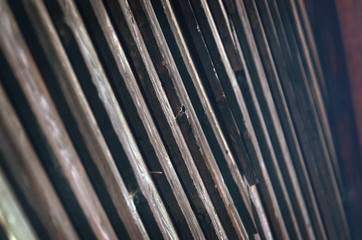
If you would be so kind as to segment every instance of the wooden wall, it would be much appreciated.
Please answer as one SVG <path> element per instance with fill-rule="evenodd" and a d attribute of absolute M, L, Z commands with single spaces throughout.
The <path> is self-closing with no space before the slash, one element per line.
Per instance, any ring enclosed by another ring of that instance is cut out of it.
<path fill-rule="evenodd" d="M 328 65 L 319 40 L 321 35 L 312 19 L 317 19 L 310 1 L 296 0 L 71 0 L 0 0 L 0 192 L 0 238 L 15 239 L 351 239 L 351 209 L 345 201 L 350 185 L 346 178 L 344 156 L 356 153 L 354 136 L 344 149 L 334 106 L 335 101 L 328 72 Z M 355 123 L 349 118 L 353 130 Z"/>

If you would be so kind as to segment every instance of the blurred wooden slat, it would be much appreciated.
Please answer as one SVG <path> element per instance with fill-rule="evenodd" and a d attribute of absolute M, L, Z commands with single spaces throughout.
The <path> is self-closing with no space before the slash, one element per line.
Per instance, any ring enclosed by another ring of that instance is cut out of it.
<path fill-rule="evenodd" d="M 258 2 L 258 6 L 260 9 L 260 16 L 263 26 L 263 30 L 270 43 L 269 45 L 271 53 L 272 54 L 276 69 L 278 73 L 275 78 L 273 77 L 268 78 L 273 96 L 278 109 L 278 111 L 288 145 L 298 177 L 309 212 L 313 225 L 318 227 L 316 229 L 318 239 L 326 239 L 324 228 L 320 216 L 318 206 L 317 206 L 314 194 L 307 171 L 299 143 L 291 117 L 290 111 L 288 107 L 288 103 L 286 99 L 281 85 L 280 78 L 289 79 L 286 67 L 286 63 L 281 51 L 281 47 L 271 15 L 267 1 L 262 2 Z M 262 47 L 268 43 L 263 42 L 256 42 Z"/>
<path fill-rule="evenodd" d="M 3 158 L 3 170 L 5 165 L 9 169 L 19 187 L 24 194 L 27 201 L 40 220 L 37 224 L 43 226 L 47 231 L 47 235 L 54 239 L 79 239 L 50 182 L 23 129 L 16 115 L 9 102 L 1 85 L 0 86 L 0 143 L 0 151 Z M 31 222 L 37 219 L 30 216 Z M 36 226 L 34 231 L 37 231 Z"/>
<path fill-rule="evenodd" d="M 94 232 L 97 237 L 102 238 L 117 239 L 117 238 L 101 205 L 85 173 L 85 171 L 66 132 L 47 90 L 46 90 L 43 82 L 26 46 L 13 17 L 10 12 L 8 7 L 4 1 L 0 1 L 1 16 L 0 29 L 3 33 L 0 38 L 0 47 L 6 57 L 31 107 L 56 157 L 64 174 L 72 188 Z"/>
<path fill-rule="evenodd" d="M 0 167 L 0 192 L 1 196 L 0 205 L 0 225 L 5 234 L 8 239 L 25 239 L 34 240 L 38 239 L 33 230 L 27 218 L 21 208 L 21 206 L 14 195 L 3 171 Z"/>
<path fill-rule="evenodd" d="M 281 5 L 277 5 L 277 2 L 272 2 L 269 6 L 271 7 L 274 20 L 276 23 L 279 40 L 281 41 L 283 53 L 290 67 L 286 68 L 290 71 L 290 76 L 299 80 L 291 81 L 285 79 L 282 84 L 293 116 L 293 120 L 296 124 L 297 134 L 301 142 L 302 150 L 305 155 L 306 164 L 310 173 L 314 189 L 325 189 L 325 191 L 317 191 L 315 192 L 327 232 L 331 236 L 338 238 L 335 234 L 341 230 L 340 237 L 345 238 L 348 233 L 344 227 L 340 228 L 336 226 L 344 225 L 344 220 L 340 223 L 333 222 L 331 214 L 338 212 L 344 219 L 344 211 L 342 208 L 337 184 L 334 176 L 332 167 L 327 155 L 324 143 L 319 140 L 321 136 L 321 131 L 313 104 L 311 101 L 311 97 L 306 85 L 304 84 L 306 80 L 304 69 L 299 56 L 299 50 L 297 49 L 295 36 L 292 35 L 293 31 L 288 18 L 285 6 Z M 329 207 L 327 205 L 328 199 L 335 199 Z M 334 220 L 340 221 L 340 218 Z M 281 12 L 278 11 L 280 6 Z M 331 211 L 332 207 L 335 210 Z M 327 173 L 320 173 L 324 171 Z"/>

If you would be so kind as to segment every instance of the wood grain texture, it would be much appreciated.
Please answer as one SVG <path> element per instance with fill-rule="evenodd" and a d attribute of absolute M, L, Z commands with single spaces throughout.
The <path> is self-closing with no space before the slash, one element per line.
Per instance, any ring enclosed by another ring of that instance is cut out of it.
<path fill-rule="evenodd" d="M 134 63 L 143 87 L 149 102 L 152 98 L 154 102 L 151 107 L 158 117 L 158 123 L 161 127 L 161 131 L 164 139 L 168 139 L 166 143 L 171 151 L 171 155 L 173 158 L 178 172 L 184 172 L 181 176 L 183 183 L 187 185 L 187 191 L 192 200 L 191 201 L 199 217 L 205 217 L 210 220 L 205 220 L 200 222 L 202 228 L 210 224 L 216 228 L 215 232 L 204 232 L 207 236 L 212 237 L 219 236 L 222 238 L 226 236 L 205 188 L 195 164 L 177 123 L 175 113 L 173 113 L 170 104 L 162 87 L 155 68 L 147 51 L 145 44 L 134 19 L 130 8 L 127 2 L 119 2 L 118 7 L 121 8 L 123 16 L 118 13 L 113 12 L 114 17 L 118 20 L 116 25 L 120 30 L 121 36 L 127 44 L 128 50 L 133 49 L 131 57 Z M 111 9 L 117 9 L 117 4 L 109 2 Z M 127 25 L 126 27 L 121 19 L 125 19 Z M 158 107 L 155 103 L 160 104 Z M 162 115 L 164 118 L 160 119 Z"/>
<path fill-rule="evenodd" d="M 100 238 L 117 239 L 117 238 L 101 205 L 85 173 L 85 171 L 66 132 L 58 114 L 55 110 L 53 103 L 42 81 L 42 79 L 33 61 L 21 35 L 9 10 L 4 1 L 1 1 L 1 14 L 0 29 L 6 34 L 2 34 L 0 40 L 1 48 L 8 60 L 25 95 L 30 103 L 32 109 L 55 155 L 64 174 L 67 179 L 93 230 L 95 235 Z"/>
<path fill-rule="evenodd" d="M 225 164 L 228 166 L 229 170 L 243 200 L 239 213 L 245 225 L 251 232 L 255 230 L 253 227 L 253 221 L 251 213 L 251 207 L 247 192 L 245 192 L 246 184 L 241 174 L 238 170 L 237 164 L 229 147 L 216 116 L 206 92 L 193 61 L 182 34 L 171 5 L 168 1 L 162 1 L 162 3 L 155 1 L 154 5 L 155 9 L 157 5 L 163 6 L 162 11 L 163 9 L 170 25 L 170 30 L 175 38 L 174 43 L 178 45 L 179 53 L 175 52 L 175 47 L 170 49 L 173 53 L 175 61 L 177 61 L 177 55 L 180 54 L 184 61 L 178 61 L 177 65 L 195 109 L 202 125 L 203 129 L 218 162 L 219 168 L 223 171 Z M 164 34 L 167 39 L 169 45 L 173 44 L 170 38 L 173 35 L 164 28 L 163 27 Z M 223 155 L 217 158 L 216 148 L 220 147 Z M 161 13 L 157 11 L 159 22 L 165 24 L 165 19 L 160 19 Z M 184 64 L 187 71 L 183 72 L 181 64 Z M 234 203 L 239 202 L 235 198 L 241 198 L 237 194 L 234 199 Z M 213 142 L 214 137 L 217 142 L 217 146 L 211 142 Z M 198 98 L 196 101 L 194 91 L 197 92 Z M 231 192 L 233 185 L 229 184 L 228 186 Z M 210 126 L 213 131 L 213 134 L 209 134 Z M 204 112 L 207 119 L 201 117 Z M 198 111 L 198 104 L 203 105 Z M 225 159 L 226 163 L 222 162 L 221 158 Z M 225 176 L 224 171 L 223 174 Z"/>
<path fill-rule="evenodd" d="M 343 51 L 337 16 L 333 5 L 324 10 L 315 8 L 328 4 L 306 0 L 183 0 L 56 0 L 0 0 L 0 165 L 1 191 L 7 196 L 0 201 L 0 238 L 23 238 L 24 233 L 35 239 L 175 239 L 352 239 L 358 235 L 357 187 L 359 183 L 357 161 L 358 143 L 348 86 L 339 80 L 348 78 Z M 15 231 L 13 218 L 20 225 Z M 321 46 L 321 39 L 326 41 L 326 46 Z"/>
<path fill-rule="evenodd" d="M 25 0 L 24 5 L 33 22 L 34 28 L 37 32 L 48 59 L 59 82 L 63 93 L 77 122 L 79 128 L 89 150 L 92 159 L 97 166 L 101 175 L 105 182 L 108 190 L 119 215 L 125 224 L 129 235 L 133 238 L 139 238 L 147 239 L 148 237 L 142 222 L 137 212 L 131 197 L 127 190 L 125 185 L 118 171 L 114 161 L 93 115 L 74 72 L 67 57 L 64 49 L 48 14 L 44 5 L 40 2 L 32 3 Z"/>
<path fill-rule="evenodd" d="M 2 143 L 0 146 L 0 151 L 3 158 L 2 163 L 2 168 L 7 167 L 15 178 L 15 181 L 25 196 L 26 200 L 39 218 L 39 222 L 34 222 L 36 219 L 30 217 L 34 225 L 41 225 L 45 227 L 49 236 L 54 239 L 79 239 L 77 234 L 53 188 L 35 152 L 32 147 L 30 142 L 6 95 L 0 84 L 0 103 L 1 107 L 0 118 L 0 138 Z"/>
<path fill-rule="evenodd" d="M 138 133 L 139 138 L 144 137 L 143 133 L 148 136 L 150 146 L 156 155 L 156 159 L 148 159 L 148 163 L 151 168 L 162 170 L 161 173 L 165 175 L 169 185 L 169 188 L 164 188 L 165 182 L 163 178 L 157 183 L 161 188 L 162 193 L 166 195 L 173 195 L 165 198 L 173 201 L 167 204 L 172 209 L 179 205 L 179 209 L 175 210 L 175 214 L 176 222 L 188 225 L 192 235 L 196 239 L 205 239 L 195 215 L 192 210 L 189 202 L 180 182 L 160 136 L 149 112 L 147 106 L 140 89 L 131 69 L 125 54 L 114 29 L 111 24 L 104 5 L 96 1 L 91 1 L 90 3 L 97 18 L 111 52 L 116 63 L 119 73 L 122 77 L 123 84 L 120 83 L 120 79 L 115 76 L 113 80 L 120 97 L 125 102 L 130 100 L 124 96 L 127 94 L 122 91 L 122 87 L 127 88 L 128 93 L 135 106 L 135 113 L 133 108 L 129 108 L 130 104 L 125 104 L 126 110 L 133 111 L 135 115 L 138 115 L 145 131 Z M 131 117 L 131 122 L 137 121 L 136 117 Z M 141 142 L 143 148 L 147 142 Z M 154 161 L 159 161 L 161 164 L 154 164 Z M 145 148 L 145 152 L 151 151 Z M 135 128 L 140 129 L 139 125 Z M 160 165 L 161 169 L 158 168 Z M 183 215 L 182 217 L 178 215 Z"/>
<path fill-rule="evenodd" d="M 153 214 L 163 236 L 167 238 L 177 239 L 177 234 L 162 202 L 155 186 L 152 180 L 134 139 L 131 133 L 125 118 L 116 98 L 111 88 L 97 55 L 76 8 L 74 2 L 70 1 L 59 2 L 60 7 L 63 12 L 66 25 L 70 28 L 83 56 L 91 78 L 92 82 L 96 88 L 100 100 L 110 119 L 112 128 L 117 136 L 130 163 L 134 172 L 141 191 L 145 197 Z"/>

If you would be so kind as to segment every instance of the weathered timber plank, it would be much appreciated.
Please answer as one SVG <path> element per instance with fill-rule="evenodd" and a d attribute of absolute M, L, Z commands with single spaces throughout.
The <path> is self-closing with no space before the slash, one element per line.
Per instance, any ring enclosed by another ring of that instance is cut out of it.
<path fill-rule="evenodd" d="M 292 28 L 296 29 L 296 39 L 298 40 L 298 44 L 303 57 L 302 58 L 306 69 L 308 82 L 311 93 L 313 97 L 313 103 L 315 103 L 315 107 L 317 112 L 322 130 L 323 137 L 321 137 L 321 142 L 325 141 L 326 146 L 328 150 L 329 158 L 331 162 L 337 183 L 341 192 L 344 193 L 343 184 L 337 156 L 336 151 L 334 144 L 330 126 L 328 119 L 326 106 L 328 103 L 326 97 L 324 97 L 321 89 L 320 82 L 323 86 L 323 75 L 321 75 L 317 68 L 317 65 L 313 58 L 313 51 L 311 51 L 313 44 L 310 37 L 303 30 L 303 26 L 307 28 L 309 25 L 307 21 L 302 24 L 297 7 L 295 0 L 288 0 L 286 5 L 289 13 L 292 15 L 290 20 L 294 23 Z M 299 4 L 299 8 L 300 7 L 304 6 Z"/>
<path fill-rule="evenodd" d="M 198 63 L 201 63 L 206 75 L 206 80 L 210 82 L 209 85 L 212 91 L 213 97 L 209 99 L 215 99 L 219 113 L 224 123 L 223 126 L 227 129 L 228 135 L 228 139 L 231 141 L 232 149 L 237 157 L 242 169 L 250 184 L 255 184 L 257 181 L 257 173 L 253 166 L 244 142 L 241 131 L 238 127 L 230 106 L 229 100 L 221 84 L 219 77 L 216 72 L 215 66 L 211 59 L 210 54 L 208 50 L 191 7 L 187 1 L 183 1 L 179 2 L 175 1 L 173 3 L 175 11 L 182 23 L 180 25 L 186 26 L 191 35 L 195 50 L 197 51 L 199 58 L 194 61 Z"/>
<path fill-rule="evenodd" d="M 253 73 L 259 72 L 259 80 L 254 73 L 253 82 L 258 96 L 260 100 L 265 119 L 268 124 L 268 128 L 278 161 L 284 177 L 297 219 L 303 238 L 311 239 L 315 238 L 313 230 L 311 226 L 309 215 L 307 211 L 300 187 L 293 164 L 283 129 L 279 118 L 277 114 L 277 110 L 272 98 L 270 89 L 267 79 L 272 83 L 270 85 L 277 85 L 273 83 L 279 81 L 275 66 L 271 54 L 267 41 L 260 23 L 261 21 L 257 13 L 255 4 L 251 1 L 245 1 L 245 7 L 248 8 L 248 12 L 251 24 L 251 27 L 254 31 L 255 41 L 259 42 L 259 47 L 260 59 L 257 55 L 256 45 L 251 43 L 252 47 L 249 47 L 250 51 L 254 53 L 254 61 L 260 64 L 263 58 L 265 74 L 261 71 L 255 71 Z M 250 28 L 247 34 L 252 34 L 251 29 Z"/>
<path fill-rule="evenodd" d="M 39 39 L 56 76 L 63 94 L 75 118 L 86 145 L 90 152 L 90 156 L 97 167 L 106 185 L 118 214 L 122 220 L 131 238 L 143 239 L 147 239 L 148 235 L 138 214 L 132 199 L 118 171 L 115 163 L 97 124 L 74 72 L 59 38 L 43 3 L 39 1 L 35 2 L 23 1 L 25 8 L 40 39 Z"/>
<path fill-rule="evenodd" d="M 176 220 L 177 225 L 183 224 L 182 233 L 180 237 L 184 238 L 187 237 L 197 239 L 204 239 L 204 236 L 186 195 L 180 182 L 160 136 L 157 131 L 157 127 L 153 121 L 147 105 L 143 97 L 135 77 L 129 64 L 124 51 L 112 26 L 104 5 L 96 1 L 85 2 L 80 0 L 79 4 L 84 12 L 87 16 L 84 17 L 88 23 L 90 31 L 96 34 L 95 40 L 99 48 L 99 52 L 104 55 L 105 62 L 109 69 L 109 72 L 114 72 L 112 79 L 115 86 L 116 91 L 124 103 L 124 107 L 129 114 L 131 125 L 133 125 L 138 139 L 142 139 L 139 143 L 146 153 L 144 157 L 150 167 L 154 170 L 162 171 L 166 178 L 159 176 L 155 176 L 154 178 L 166 200 L 167 205 L 171 211 L 176 211 L 173 215 Z M 111 56 L 106 56 L 107 49 L 109 49 Z M 155 158 L 150 158 L 151 152 L 154 152 Z M 96 20 L 100 27 L 96 28 L 97 23 L 91 21 Z M 187 233 L 183 233 L 186 227 L 188 229 Z M 89 13 L 94 12 L 95 17 Z M 131 106 L 130 102 L 133 102 L 134 107 Z M 147 143 L 150 147 L 146 148 Z M 114 66 L 116 69 L 110 69 Z"/>
<path fill-rule="evenodd" d="M 27 137 L 25 132 L 10 103 L 1 85 L 0 86 L 0 151 L 3 158 L 2 163 L 2 168 L 6 167 L 21 190 L 33 213 L 28 216 L 34 227 L 34 230 L 40 235 L 41 230 L 37 230 L 40 224 L 46 230 L 46 234 L 53 239 L 79 239 L 74 229 L 43 168 Z M 34 212 L 38 218 L 33 218 Z"/>
<path fill-rule="evenodd" d="M 265 162 L 269 172 L 270 176 L 272 176 L 272 182 L 277 192 L 277 196 L 284 216 L 287 216 L 295 222 L 295 218 L 285 186 L 278 165 L 272 145 L 270 144 L 270 140 L 258 105 L 258 101 L 256 97 L 251 84 L 246 85 L 248 86 L 243 85 L 244 89 L 250 89 L 245 92 L 246 100 L 249 100 L 249 112 L 250 110 L 250 102 L 252 102 L 251 111 L 250 113 L 257 130 L 256 133 L 259 139 L 260 146 L 264 149 L 262 152 L 266 160 Z M 220 40 L 214 23 L 211 16 L 207 11 L 208 9 L 206 5 L 196 3 L 192 5 L 196 8 L 195 13 L 196 11 L 199 21 L 200 21 L 201 31 L 204 35 L 209 48 L 215 62 L 218 62 L 220 58 L 222 62 L 221 64 L 216 64 L 216 69 L 221 77 L 225 89 L 230 89 L 227 95 L 235 94 L 236 102 L 241 103 L 240 99 L 237 98 L 242 94 L 237 84 L 232 84 L 236 82 L 236 77 L 231 68 Z M 203 12 L 199 6 L 202 5 L 208 22 L 205 22 L 205 18 L 200 14 Z M 248 78 L 248 69 L 245 69 L 245 72 Z M 298 229 L 296 223 L 294 224 L 293 228 Z M 257 125 L 259 120 L 262 125 Z M 263 129 L 262 134 L 260 134 L 260 129 Z M 269 151 L 270 155 L 266 153 Z M 234 115 L 236 111 L 234 109 Z M 231 81 L 229 84 L 228 80 Z"/>
<path fill-rule="evenodd" d="M 200 171 L 204 181 L 211 183 L 213 185 L 206 184 L 208 190 L 210 194 L 220 218 L 224 224 L 224 228 L 227 232 L 231 232 L 226 219 L 224 216 L 227 211 L 234 229 L 240 238 L 246 238 L 247 236 L 242 222 L 222 176 L 200 124 L 181 78 L 174 61 L 156 17 L 151 5 L 148 1 L 141 1 L 141 4 L 144 10 L 154 37 L 159 48 L 163 60 L 161 60 L 163 64 L 156 64 L 161 71 L 167 71 L 173 83 L 173 87 L 180 102 L 185 108 L 185 114 L 182 118 L 186 117 L 186 119 L 179 119 L 182 123 L 181 130 L 185 129 L 183 132 L 190 150 L 199 168 L 207 168 L 210 173 L 204 170 L 198 170 Z M 220 208 L 221 204 L 228 206 L 224 208 Z M 162 81 L 169 81 L 162 76 Z M 174 105 L 174 111 L 179 107 Z M 217 199 L 219 193 L 221 200 Z M 193 134 L 189 134 L 191 130 Z"/>
<path fill-rule="evenodd" d="M 253 209 L 256 213 L 256 221 L 259 225 L 259 229 L 261 229 L 258 233 L 261 239 L 265 239 L 269 240 L 273 239 L 273 237 L 266 214 L 263 208 L 263 205 L 260 198 L 257 187 L 256 185 L 249 187 L 250 195 L 250 197 L 253 204 Z"/>
<path fill-rule="evenodd" d="M 275 111 L 270 111 L 270 107 L 275 110 L 270 94 L 269 89 L 265 89 L 265 78 L 262 78 L 263 82 L 257 92 L 263 98 L 260 106 L 257 102 L 261 99 L 257 98 L 249 73 L 249 69 L 255 79 L 260 80 L 260 76 L 257 74 L 263 74 L 264 71 L 260 62 L 255 63 L 255 58 L 258 60 L 257 52 L 254 45 L 253 37 L 250 31 L 250 25 L 242 3 L 238 2 L 227 1 L 226 6 L 235 27 L 237 36 L 239 38 L 239 42 L 245 53 L 245 61 L 242 57 L 242 61 L 246 62 L 248 68 L 245 69 L 245 76 L 239 76 L 241 81 L 239 82 L 244 89 L 249 89 L 244 93 L 246 94 L 249 108 L 256 130 L 257 135 L 262 148 L 266 163 L 268 167 L 269 173 L 272 177 L 272 183 L 276 189 L 284 219 L 289 232 L 292 236 L 300 238 L 301 237 L 299 228 L 297 224 L 295 214 L 291 204 L 289 194 L 287 193 L 286 186 L 281 173 L 273 143 L 276 137 L 277 144 L 280 144 L 278 136 L 271 136 L 268 130 L 274 124 L 280 125 Z M 287 151 L 285 141 L 282 136 L 281 140 L 284 146 L 284 150 Z M 268 211 L 269 216 L 274 213 Z M 265 97 L 268 97 L 268 101 L 265 101 Z M 280 234 L 279 230 L 275 233 Z M 267 204 L 270 202 L 266 201 L 264 202 Z M 278 226 L 272 226 L 274 229 Z M 252 51 L 248 48 L 253 48 Z M 249 34 L 244 31 L 250 32 Z"/>
<path fill-rule="evenodd" d="M 21 35 L 13 17 L 4 1 L 0 1 L 0 6 L 1 15 L 0 28 L 3 33 L 0 37 L 0 46 L 25 96 L 29 102 L 31 109 L 39 122 L 42 131 L 50 145 L 65 177 L 69 183 L 86 217 L 94 232 L 94 235 L 100 238 L 117 239 L 113 230 L 90 183 L 78 156 L 68 136 L 46 88 L 44 86 L 40 75 L 33 61 Z"/>
<path fill-rule="evenodd" d="M 71 33 L 74 38 L 85 63 L 91 81 L 98 95 L 100 103 L 104 109 L 110 122 L 109 131 L 113 131 L 122 147 L 134 173 L 141 192 L 145 198 L 164 239 L 178 239 L 177 234 L 170 219 L 163 203 L 152 180 L 139 149 L 131 132 L 121 109 L 106 76 L 90 39 L 86 31 L 85 27 L 73 1 L 59 1 L 59 10 L 64 17 L 55 21 L 61 21 L 70 29 Z"/>
<path fill-rule="evenodd" d="M 181 30 L 171 6 L 168 1 L 152 1 L 155 10 L 160 23 L 163 29 L 164 35 L 167 41 L 188 93 L 193 105 L 215 157 L 218 162 L 218 166 L 223 174 L 224 178 L 245 226 L 250 232 L 249 234 L 253 233 L 255 229 L 253 221 L 250 202 L 244 179 L 239 171 L 232 153 L 225 138 L 220 125 L 205 90 L 187 46 L 184 38 L 181 33 Z M 235 186 L 238 190 L 238 194 L 233 194 Z M 239 201 L 241 196 L 242 202 Z M 168 21 L 169 25 L 166 25 Z"/>
<path fill-rule="evenodd" d="M 166 79 L 171 77 L 173 90 L 169 91 L 166 87 L 166 92 L 170 96 L 177 98 L 181 105 L 185 107 L 184 115 L 180 117 L 179 123 L 185 137 L 187 143 L 201 174 L 213 201 L 215 208 L 226 231 L 230 238 L 235 238 L 231 233 L 231 229 L 228 225 L 227 221 L 231 221 L 233 229 L 239 238 L 247 238 L 244 227 L 228 189 L 225 183 L 209 145 L 201 127 L 193 107 L 178 71 L 159 24 L 150 2 L 140 0 L 149 24 L 145 24 L 146 20 L 141 16 L 137 16 L 141 30 L 146 38 L 152 39 L 153 38 L 158 46 L 160 56 L 153 58 L 157 68 L 161 72 L 168 73 L 168 75 L 162 73 L 161 78 L 162 82 L 170 81 Z M 179 109 L 178 102 L 170 105 L 175 109 Z M 145 29 L 148 25 L 153 35 Z M 137 9 L 136 15 L 140 15 L 140 9 Z M 226 212 L 229 216 L 230 220 L 226 217 Z M 147 42 L 151 46 L 151 40 Z"/>
<path fill-rule="evenodd" d="M 157 119 L 157 123 L 162 134 L 164 140 L 170 152 L 171 157 L 175 163 L 176 168 L 189 195 L 192 204 L 197 213 L 199 218 L 206 218 L 199 223 L 204 231 L 206 238 L 226 237 L 225 233 L 218 218 L 209 196 L 190 153 L 177 122 L 176 117 L 177 112 L 184 113 L 179 109 L 174 113 L 167 98 L 150 57 L 140 32 L 133 17 L 130 7 L 126 1 L 120 1 L 117 3 L 109 1 L 109 7 L 111 10 L 121 37 L 126 44 L 128 50 L 131 54 L 131 57 L 140 81 L 149 103 Z"/>

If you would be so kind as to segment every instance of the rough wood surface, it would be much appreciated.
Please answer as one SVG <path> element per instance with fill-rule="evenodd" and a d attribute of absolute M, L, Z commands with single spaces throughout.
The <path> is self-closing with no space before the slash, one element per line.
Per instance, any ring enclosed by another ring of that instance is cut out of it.
<path fill-rule="evenodd" d="M 41 239 L 340 239 L 351 239 L 357 232 L 356 192 L 358 166 L 351 170 L 357 161 L 358 144 L 352 113 L 347 113 L 353 108 L 346 85 L 340 82 L 348 76 L 342 50 L 337 49 L 339 33 L 337 13 L 331 15 L 331 6 L 324 15 L 316 15 L 315 7 L 325 5 L 307 0 L 150 0 L 41 0 L 37 1 L 15 0 L 0 0 L 0 162 L 1 192 L 6 195 L 0 201 L 0 239 L 26 236 Z M 321 47 L 319 39 L 327 39 L 327 45 Z M 326 19 L 332 15 L 336 18 L 327 24 Z M 19 224 L 16 231 L 13 219 Z"/>
<path fill-rule="evenodd" d="M 3 33 L 0 38 L 0 42 L 1 48 L 15 74 L 21 88 L 30 104 L 32 110 L 38 121 L 41 128 L 59 163 L 61 170 L 69 183 L 96 236 L 102 238 L 117 239 L 113 229 L 91 185 L 83 167 L 64 127 L 57 112 L 47 90 L 45 88 L 41 77 L 29 52 L 10 12 L 4 1 L 0 1 L 1 15 L 0 28 Z"/>

